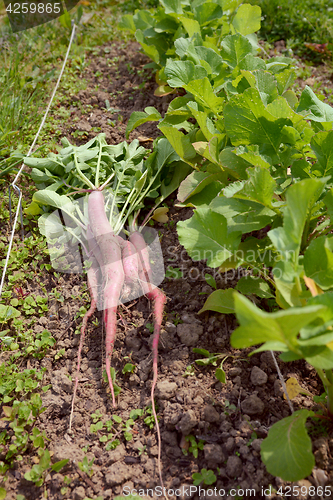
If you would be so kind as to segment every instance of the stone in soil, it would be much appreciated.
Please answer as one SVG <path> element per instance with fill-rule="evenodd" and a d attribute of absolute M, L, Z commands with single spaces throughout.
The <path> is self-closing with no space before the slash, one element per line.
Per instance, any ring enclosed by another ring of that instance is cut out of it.
<path fill-rule="evenodd" d="M 235 478 L 240 476 L 242 472 L 243 468 L 242 461 L 238 456 L 234 455 L 233 455 L 228 458 L 226 467 L 226 471 L 229 477 L 231 478 Z"/>
<path fill-rule="evenodd" d="M 157 383 L 156 390 L 157 388 L 156 393 L 159 398 L 162 399 L 166 400 L 170 399 L 175 396 L 178 385 L 174 382 L 162 381 Z"/>
<path fill-rule="evenodd" d="M 251 371 L 251 381 L 253 385 L 258 385 L 260 386 L 266 384 L 268 377 L 266 373 L 263 370 L 256 366 L 254 366 Z"/>
<path fill-rule="evenodd" d="M 198 342 L 199 338 L 203 333 L 203 326 L 197 323 L 192 323 L 190 324 L 184 323 L 177 326 L 177 334 L 180 338 L 181 342 L 187 346 L 196 346 Z"/>
<path fill-rule="evenodd" d="M 251 395 L 243 401 L 242 400 L 241 407 L 243 411 L 243 412 L 249 415 L 261 414 L 264 410 L 265 406 L 263 401 L 255 395 Z"/>
<path fill-rule="evenodd" d="M 182 433 L 185 436 L 189 435 L 193 429 L 197 424 L 197 419 L 193 410 L 188 410 L 182 417 L 177 427 Z"/>

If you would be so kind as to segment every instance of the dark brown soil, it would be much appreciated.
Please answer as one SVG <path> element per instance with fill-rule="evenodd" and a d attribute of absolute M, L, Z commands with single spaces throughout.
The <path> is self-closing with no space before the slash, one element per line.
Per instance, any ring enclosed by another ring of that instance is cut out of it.
<path fill-rule="evenodd" d="M 248 357 L 249 351 L 236 351 L 230 347 L 229 338 L 237 323 L 233 316 L 208 313 L 197 315 L 212 289 L 205 280 L 205 273 L 214 273 L 202 263 L 193 263 L 177 240 L 176 223 L 191 216 L 191 209 L 177 209 L 170 199 L 170 221 L 165 225 L 156 223 L 155 227 L 160 233 L 165 265 L 181 269 L 183 278 L 165 278 L 162 287 L 168 298 L 159 350 L 159 380 L 156 395 L 162 440 L 162 473 L 169 500 L 192 498 L 197 500 L 205 498 L 203 491 L 190 493 L 189 486 L 193 485 L 192 474 L 204 468 L 213 470 L 217 478 L 209 499 L 283 498 L 274 494 L 268 495 L 263 492 L 270 484 L 274 490 L 289 484 L 269 474 L 260 459 L 260 444 L 273 423 L 290 414 L 270 352 Z M 108 387 L 102 376 L 105 354 L 101 313 L 96 313 L 97 327 L 90 321 L 84 348 L 80 380 L 75 406 L 72 433 L 68 432 L 73 386 L 68 377 L 75 375 L 79 336 L 74 334 L 80 320 L 74 320 L 79 306 L 74 297 L 82 293 L 83 276 L 62 275 L 57 284 L 65 302 L 51 301 L 48 316 L 39 319 L 34 331 L 49 330 L 58 342 L 43 360 L 28 359 L 29 367 L 47 367 L 44 383 L 53 385 L 43 396 L 44 411 L 37 422 L 38 428 L 46 431 L 53 460 L 71 459 L 64 470 L 48 473 L 44 485 L 39 488 L 24 479 L 24 474 L 33 464 L 33 449 L 8 474 L 6 499 L 14 500 L 19 493 L 27 500 L 49 500 L 97 498 L 111 499 L 134 488 L 143 499 L 147 488 L 158 487 L 156 430 L 148 428 L 142 417 L 135 421 L 132 440 L 126 441 L 120 425 L 118 431 L 119 446 L 114 450 L 106 451 L 106 444 L 99 439 L 105 432 L 91 432 L 92 414 L 99 410 L 103 423 L 116 414 L 126 421 L 132 409 L 145 408 L 149 405 L 152 376 L 151 333 L 149 324 L 153 322 L 151 305 L 144 296 L 120 309 L 117 338 L 111 364 L 117 371 L 117 380 L 122 390 L 117 399 L 117 408 L 113 410 Z M 72 141 L 71 133 L 78 129 L 88 133 L 76 139 L 78 144 L 98 134 L 91 127 L 99 127 L 111 144 L 123 141 L 127 121 L 132 111 L 154 106 L 163 113 L 172 97 L 154 97 L 155 81 L 142 67 L 149 61 L 138 51 L 139 45 L 131 41 L 125 48 L 115 44 L 101 48 L 99 56 L 95 56 L 85 74 L 89 86 L 77 95 L 65 99 L 63 105 L 69 106 L 76 121 L 64 125 L 62 132 Z M 323 435 L 313 426 L 313 443 L 317 468 L 322 469 L 327 477 L 326 486 L 333 486 L 333 440 L 329 434 Z M 318 395 L 324 391 L 312 368 L 303 361 L 289 364 L 278 363 L 285 378 L 295 376 L 306 390 Z M 226 383 L 217 382 L 214 366 L 202 367 L 194 363 L 200 357 L 192 352 L 193 347 L 206 349 L 213 353 L 225 353 L 228 357 L 223 366 L 226 373 Z M 204 449 L 199 451 L 197 459 L 189 452 L 183 454 L 184 437 L 190 434 L 204 441 Z M 147 124 L 131 134 L 131 139 L 138 137 L 147 148 L 152 143 L 146 140 L 158 136 L 156 125 Z M 218 276 L 218 288 L 234 287 L 242 274 L 242 270 L 235 275 L 231 272 Z M 294 408 L 315 408 L 311 397 L 300 395 L 294 401 Z M 86 455 L 89 461 L 94 460 L 91 477 L 79 470 L 78 463 Z M 129 360 L 137 367 L 135 373 L 123 375 L 121 370 Z M 319 484 L 315 474 L 297 484 L 310 486 Z M 112 116 L 105 108 L 106 99 L 118 111 Z M 45 286 L 49 289 L 54 285 L 45 273 Z M 56 361 L 54 356 L 63 347 L 66 352 Z M 244 491 L 236 497 L 235 487 Z M 31 282 L 30 291 L 39 292 Z M 110 125 L 109 120 L 115 121 L 115 126 Z"/>

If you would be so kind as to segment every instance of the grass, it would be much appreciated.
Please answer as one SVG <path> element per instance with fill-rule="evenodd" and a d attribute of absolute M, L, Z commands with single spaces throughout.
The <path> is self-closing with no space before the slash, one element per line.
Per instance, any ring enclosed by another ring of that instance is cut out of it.
<path fill-rule="evenodd" d="M 319 53 L 306 47 L 304 43 L 322 44 L 329 43 L 328 50 L 332 51 L 333 45 L 333 0 L 304 0 L 301 2 L 298 0 L 248 0 L 250 3 L 259 5 L 262 10 L 263 17 L 259 34 L 263 38 L 271 43 L 282 39 L 287 43 L 287 47 L 292 49 L 297 54 L 303 56 L 319 61 L 320 57 Z M 326 52 L 326 58 L 330 54 Z"/>
<path fill-rule="evenodd" d="M 0 36 L 4 41 L 0 48 L 0 181 L 15 162 L 9 158 L 15 151 L 26 153 L 32 142 L 41 120 L 41 115 L 47 104 L 46 97 L 51 93 L 68 45 L 71 32 L 70 22 L 63 17 L 51 22 L 13 35 L 2 2 L 0 8 Z M 76 38 L 71 50 L 70 58 L 48 119 L 40 137 L 39 144 L 45 153 L 53 148 L 58 139 L 59 125 L 70 117 L 62 115 L 57 108 L 64 99 L 85 87 L 85 83 L 81 76 L 86 64 L 86 56 L 94 52 L 94 47 L 101 45 L 117 37 L 125 40 L 127 35 L 115 29 L 120 16 L 124 13 L 133 11 L 138 8 L 151 8 L 157 5 L 157 0 L 128 0 L 124 2 L 117 0 L 98 0 L 89 4 L 79 5 L 69 13 L 78 26 Z"/>

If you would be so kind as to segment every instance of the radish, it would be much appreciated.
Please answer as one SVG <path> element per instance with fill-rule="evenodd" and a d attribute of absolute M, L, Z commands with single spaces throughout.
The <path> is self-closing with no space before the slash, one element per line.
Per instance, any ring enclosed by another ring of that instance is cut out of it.
<path fill-rule="evenodd" d="M 116 334 L 117 317 L 116 316 L 119 300 L 125 277 L 122 262 L 121 251 L 117 237 L 115 236 L 105 213 L 104 197 L 102 192 L 97 190 L 92 192 L 89 196 L 88 201 L 88 210 L 90 227 L 92 232 L 101 252 L 101 256 L 103 261 L 103 274 L 105 282 L 104 295 L 104 319 L 106 331 L 106 370 L 110 389 L 112 396 L 113 406 L 116 407 L 113 385 L 110 372 L 111 366 L 111 360 Z"/>
<path fill-rule="evenodd" d="M 149 258 L 149 252 L 145 241 L 141 233 L 136 231 L 130 235 L 130 239 L 138 253 L 140 265 L 139 270 L 139 276 L 141 280 L 141 285 L 144 293 L 149 299 L 153 301 L 154 307 L 154 314 L 155 318 L 154 325 L 154 336 L 152 345 L 153 357 L 153 380 L 151 392 L 152 411 L 156 424 L 158 439 L 158 468 L 161 485 L 163 489 L 163 483 L 161 467 L 161 439 L 159 425 L 157 417 L 154 398 L 154 394 L 158 376 L 158 346 L 161 327 L 163 316 L 164 306 L 166 302 L 166 295 L 158 288 L 151 285 L 152 275 Z"/>
<path fill-rule="evenodd" d="M 151 392 L 152 408 L 157 428 L 159 449 L 158 458 L 158 469 L 162 486 L 161 460 L 161 441 L 154 400 L 154 395 L 158 374 L 158 344 L 166 296 L 156 285 L 162 282 L 164 266 L 161 260 L 158 279 L 154 268 L 154 284 L 147 245 L 141 233 L 135 230 L 140 210 L 144 207 L 146 198 L 154 199 L 155 205 L 143 222 L 144 227 L 155 209 L 179 184 L 189 173 L 190 167 L 180 160 L 167 140 L 162 138 L 156 140 L 153 153 L 145 160 L 147 151 L 136 140 L 129 144 L 107 145 L 104 134 L 100 134 L 86 144 L 78 147 L 71 145 L 67 139 L 63 139 L 64 149 L 50 160 L 58 166 L 51 174 L 48 169 L 49 159 L 42 161 L 25 157 L 26 165 L 32 166 L 35 177 L 38 182 L 42 176 L 48 188 L 36 192 L 33 200 L 41 206 L 55 208 L 72 220 L 68 225 L 54 213 L 49 216 L 45 213 L 39 218 L 40 232 L 50 239 L 59 238 L 60 243 L 54 252 L 76 239 L 87 256 L 93 263 L 88 272 L 88 285 L 91 296 L 91 307 L 83 319 L 70 423 L 71 427 L 75 395 L 77 391 L 82 349 L 88 319 L 96 309 L 103 309 L 106 332 L 106 369 L 114 407 L 115 399 L 111 374 L 111 357 L 116 337 L 117 307 L 120 302 L 130 300 L 143 294 L 153 301 L 155 318 L 153 346 L 153 380 Z M 89 192 L 88 206 L 79 207 L 78 192 Z M 103 304 L 99 303 L 98 285 L 103 278 Z M 108 185 L 109 193 L 104 199 L 103 191 Z M 132 234 L 125 230 L 125 224 L 131 228 Z M 124 234 L 129 235 L 128 239 L 120 237 Z M 154 251 L 154 259 L 160 255 Z"/>

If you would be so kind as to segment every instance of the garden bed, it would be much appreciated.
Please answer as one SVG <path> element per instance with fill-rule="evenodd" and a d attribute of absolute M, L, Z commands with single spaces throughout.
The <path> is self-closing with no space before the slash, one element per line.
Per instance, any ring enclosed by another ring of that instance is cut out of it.
<path fill-rule="evenodd" d="M 234 316 L 212 313 L 197 314 L 213 289 L 204 276 L 213 272 L 203 262 L 192 262 L 177 240 L 176 223 L 193 215 L 191 208 L 177 209 L 174 197 L 168 201 L 170 218 L 166 224 L 154 223 L 160 236 L 167 276 L 161 286 L 168 297 L 159 350 L 159 379 L 156 393 L 162 440 L 162 471 L 165 488 L 172 490 L 181 489 L 182 495 L 169 495 L 170 500 L 190 498 L 182 488 L 193 485 L 192 474 L 203 469 L 212 470 L 218 480 L 210 487 L 225 491 L 225 496 L 217 494 L 209 498 L 284 498 L 273 493 L 269 497 L 263 492 L 271 486 L 271 491 L 285 488 L 290 484 L 268 474 L 260 459 L 260 444 L 272 424 L 290 414 L 270 352 L 247 357 L 250 350 L 237 350 L 230 347 L 229 337 L 237 325 Z M 42 385 L 51 385 L 41 398 L 46 409 L 37 420 L 37 428 L 45 430 L 53 462 L 70 459 L 60 472 L 47 472 L 43 486 L 38 487 L 23 477 L 36 461 L 33 448 L 8 473 L 6 500 L 15 500 L 21 494 L 28 500 L 55 499 L 111 498 L 134 489 L 143 491 L 158 486 L 156 434 L 149 410 L 152 375 L 152 310 L 145 296 L 121 308 L 112 365 L 117 370 L 117 381 L 122 390 L 117 399 L 117 409 L 113 410 L 108 387 L 102 377 L 103 347 L 102 314 L 97 313 L 89 324 L 84 350 L 78 394 L 75 404 L 72 433 L 68 433 L 73 385 L 69 378 L 75 374 L 79 336 L 74 334 L 81 320 L 74 320 L 82 304 L 84 277 L 73 274 L 55 277 L 45 271 L 37 271 L 40 280 L 48 294 L 56 283 L 59 294 L 49 301 L 48 313 L 37 318 L 33 328 L 36 334 L 48 330 L 57 342 L 42 359 L 28 358 L 19 368 L 46 369 Z M 98 48 L 83 74 L 88 86 L 76 95 L 65 95 L 61 106 L 70 111 L 71 124 L 63 123 L 60 133 L 78 145 L 104 131 L 108 143 L 115 144 L 124 140 L 127 121 L 133 111 L 153 105 L 163 115 L 173 96 L 154 97 L 155 80 L 143 67 L 148 61 L 139 51 L 139 44 L 132 42 L 126 44 L 120 42 Z M 331 428 L 319 423 L 311 429 L 317 468 L 322 471 L 296 484 L 305 486 L 327 486 L 333 488 L 333 477 Z M 303 360 L 291 363 L 278 363 L 285 378 L 292 376 L 301 381 L 302 388 L 315 396 L 324 392 L 314 369 Z M 194 362 L 203 356 L 192 352 L 193 347 L 228 356 L 223 365 L 227 381 L 223 384 L 216 379 L 214 365 L 200 366 Z M 148 148 L 159 133 L 155 124 L 147 123 L 130 135 Z M 223 273 L 217 280 L 217 288 L 233 288 L 243 275 L 241 271 Z M 113 415 L 122 418 L 114 423 L 119 443 L 115 449 L 110 449 L 104 439 L 108 436 L 108 423 Z M 318 409 L 309 395 L 299 395 L 294 401 L 294 408 Z M 30 296 L 43 295 L 43 289 L 33 281 L 26 284 Z M 132 410 L 145 410 L 131 425 L 126 425 Z M 134 373 L 121 373 L 127 362 L 136 366 Z M 193 436 L 192 451 L 182 452 L 188 445 L 185 436 Z M 319 499 L 320 495 L 291 497 Z M 1 361 L 6 362 L 9 353 L 2 352 Z M 240 488 L 238 497 L 229 490 Z M 194 492 L 192 498 L 205 498 Z M 261 308 L 268 309 L 264 299 Z M 87 465 L 79 467 L 78 461 Z"/>

